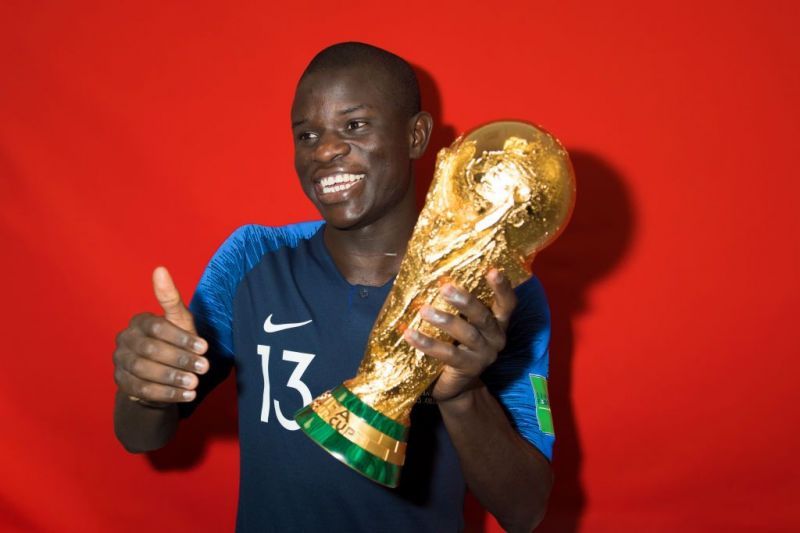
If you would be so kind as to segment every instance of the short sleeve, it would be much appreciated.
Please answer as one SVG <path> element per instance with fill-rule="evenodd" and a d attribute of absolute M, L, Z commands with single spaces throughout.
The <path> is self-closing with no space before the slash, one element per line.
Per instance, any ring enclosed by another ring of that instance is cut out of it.
<path fill-rule="evenodd" d="M 234 364 L 233 319 L 234 301 L 238 287 L 246 275 L 267 253 L 287 244 L 292 244 L 315 233 L 320 226 L 320 222 L 306 222 L 277 228 L 257 225 L 245 225 L 234 231 L 216 251 L 206 268 L 196 289 L 189 308 L 193 315 L 198 334 L 208 342 L 209 349 L 206 355 L 210 363 L 209 372 L 201 376 L 196 399 L 189 403 L 180 404 L 180 416 L 189 416 L 208 393 L 228 376 Z"/>
<path fill-rule="evenodd" d="M 245 259 L 248 237 L 252 232 L 250 226 L 244 226 L 237 229 L 218 249 L 206 267 L 190 304 L 190 309 L 194 316 L 198 333 L 209 342 L 210 350 L 220 357 L 232 359 L 234 354 L 232 334 L 233 301 L 238 285 L 245 274 L 246 263 Z"/>
<path fill-rule="evenodd" d="M 243 275 L 245 245 L 252 230 L 249 226 L 242 226 L 229 236 L 216 252 L 205 269 L 189 306 L 193 315 L 198 334 L 208 342 L 209 348 L 205 355 L 210 363 L 209 371 L 200 377 L 196 399 L 190 403 L 180 404 L 180 417 L 188 417 L 211 391 L 229 375 L 233 365 L 232 321 L 233 313 L 233 300 L 237 286 Z"/>
<path fill-rule="evenodd" d="M 547 381 L 549 374 L 550 313 L 544 289 L 537 278 L 533 277 L 514 289 L 519 301 L 508 325 L 506 347 L 499 355 L 497 361 L 484 372 L 482 378 L 488 389 L 495 395 L 507 413 L 512 424 L 521 435 L 543 453 L 548 459 L 552 459 L 552 451 L 555 438 L 547 390 Z"/>

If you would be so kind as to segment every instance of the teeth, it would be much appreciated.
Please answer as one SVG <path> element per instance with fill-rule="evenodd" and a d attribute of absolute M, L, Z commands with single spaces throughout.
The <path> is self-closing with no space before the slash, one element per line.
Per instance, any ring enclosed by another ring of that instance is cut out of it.
<path fill-rule="evenodd" d="M 337 192 L 351 188 L 356 182 L 361 180 L 356 181 L 338 185 L 328 186 L 327 187 L 323 186 L 322 192 L 326 194 L 328 193 Z"/>
<path fill-rule="evenodd" d="M 364 178 L 365 174 L 352 174 L 342 173 L 325 177 L 319 182 L 325 189 L 340 184 L 345 184 L 350 185 Z"/>

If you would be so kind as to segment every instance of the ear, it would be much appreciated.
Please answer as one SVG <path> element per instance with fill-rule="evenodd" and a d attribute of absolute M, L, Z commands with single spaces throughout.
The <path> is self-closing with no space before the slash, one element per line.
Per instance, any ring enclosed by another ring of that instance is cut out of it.
<path fill-rule="evenodd" d="M 410 133 L 409 138 L 409 155 L 410 159 L 419 159 L 424 153 L 428 144 L 433 125 L 433 118 L 428 112 L 422 111 L 415 115 L 410 119 L 409 126 Z"/>

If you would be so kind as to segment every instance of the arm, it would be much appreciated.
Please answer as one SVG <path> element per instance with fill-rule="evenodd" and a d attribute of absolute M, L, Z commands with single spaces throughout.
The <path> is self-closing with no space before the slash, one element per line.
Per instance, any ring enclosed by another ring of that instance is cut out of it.
<path fill-rule="evenodd" d="M 511 532 L 532 530 L 543 519 L 553 480 L 552 472 L 548 460 L 534 447 L 526 441 L 513 429 L 501 407 L 482 383 L 454 398 L 440 403 L 440 409 L 449 434 L 457 451 L 464 475 L 468 485 L 482 505 L 496 517 L 504 529 Z"/>
<path fill-rule="evenodd" d="M 407 331 L 406 340 L 416 348 L 446 364 L 431 393 L 438 402 L 444 421 L 458 454 L 467 483 L 480 502 L 495 516 L 504 528 L 510 531 L 529 531 L 539 523 L 543 517 L 552 484 L 552 473 L 547 459 L 514 430 L 500 405 L 478 376 L 495 361 L 506 342 L 505 332 L 512 312 L 516 306 L 516 297 L 508 281 L 494 269 L 487 278 L 496 295 L 491 310 L 467 292 L 451 285 L 442 287 L 444 297 L 460 311 L 463 319 L 426 306 L 421 309 L 422 317 L 458 341 L 458 345 L 437 341 L 414 330 Z"/>
<path fill-rule="evenodd" d="M 178 425 L 178 410 L 176 405 L 168 405 L 163 407 L 151 406 L 132 400 L 122 391 L 118 390 L 115 396 L 114 419 L 114 426 L 116 437 L 128 452 L 135 453 L 150 451 L 163 447 L 173 437 Z"/>

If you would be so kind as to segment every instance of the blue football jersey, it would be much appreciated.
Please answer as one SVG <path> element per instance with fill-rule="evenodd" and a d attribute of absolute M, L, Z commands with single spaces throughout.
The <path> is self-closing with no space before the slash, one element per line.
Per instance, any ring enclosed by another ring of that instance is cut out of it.
<path fill-rule="evenodd" d="M 188 416 L 203 397 L 235 367 L 238 395 L 240 458 L 240 489 L 236 531 L 456 531 L 463 528 L 462 515 L 465 484 L 455 452 L 435 404 L 419 402 L 412 413 L 407 455 L 399 487 L 391 490 L 369 480 L 334 459 L 301 432 L 292 415 L 319 394 L 354 376 L 363 355 L 370 330 L 393 282 L 380 287 L 352 285 L 340 273 L 324 245 L 322 223 L 312 222 L 281 227 L 245 226 L 235 231 L 215 254 L 204 273 L 190 305 L 199 332 L 209 343 L 210 372 L 201 378 L 197 401 L 182 406 L 182 416 Z M 553 439 L 545 388 L 534 386 L 534 379 L 547 380 L 549 314 L 542 287 L 535 278 L 516 289 L 520 301 L 509 325 L 507 348 L 482 378 L 500 401 L 517 430 L 547 456 L 551 455 Z"/>

